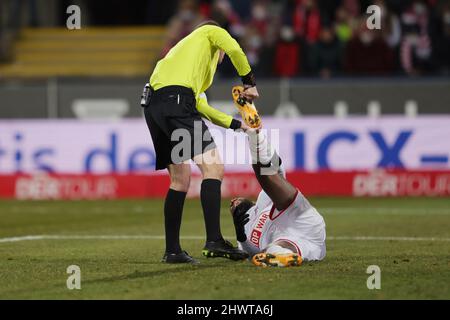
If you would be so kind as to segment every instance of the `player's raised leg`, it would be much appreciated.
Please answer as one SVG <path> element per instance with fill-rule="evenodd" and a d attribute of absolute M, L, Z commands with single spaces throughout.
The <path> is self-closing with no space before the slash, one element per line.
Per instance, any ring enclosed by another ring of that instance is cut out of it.
<path fill-rule="evenodd" d="M 264 191 L 272 201 L 276 209 L 280 211 L 289 207 L 295 199 L 298 193 L 297 189 L 286 180 L 281 169 L 281 160 L 278 155 L 269 143 L 264 133 L 260 130 L 248 130 L 247 133 L 249 137 L 249 145 L 253 162 L 252 166 L 256 177 Z M 276 241 L 268 246 L 265 251 L 257 254 L 253 256 L 252 261 L 256 266 L 267 266 L 288 267 L 301 265 L 302 261 L 301 255 L 289 241 Z"/>
<path fill-rule="evenodd" d="M 262 188 L 267 194 L 273 202 L 277 210 L 282 210 L 288 207 L 292 202 L 294 200 L 298 190 L 286 180 L 282 174 L 281 165 L 281 159 L 269 143 L 267 138 L 263 131 L 259 130 L 246 130 L 249 138 L 249 146 L 251 153 L 253 164 L 252 166 L 256 177 Z"/>

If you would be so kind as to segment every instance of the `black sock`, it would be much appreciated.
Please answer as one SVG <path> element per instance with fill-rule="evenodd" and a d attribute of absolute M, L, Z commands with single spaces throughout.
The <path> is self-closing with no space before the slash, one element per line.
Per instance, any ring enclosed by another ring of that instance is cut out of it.
<path fill-rule="evenodd" d="M 202 207 L 203 209 L 205 223 L 207 236 L 207 241 L 217 241 L 223 239 L 220 228 L 220 218 L 221 196 L 221 181 L 216 179 L 206 179 L 202 181 L 200 194 Z"/>
<path fill-rule="evenodd" d="M 165 226 L 166 248 L 166 252 L 171 253 L 178 253 L 182 252 L 179 240 L 179 236 L 183 209 L 184 203 L 186 196 L 186 192 L 182 192 L 171 189 L 169 190 L 166 197 L 164 206 Z"/>

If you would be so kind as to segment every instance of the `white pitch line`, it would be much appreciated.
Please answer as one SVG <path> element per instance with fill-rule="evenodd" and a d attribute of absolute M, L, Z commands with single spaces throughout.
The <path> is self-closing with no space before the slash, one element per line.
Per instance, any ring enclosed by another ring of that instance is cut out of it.
<path fill-rule="evenodd" d="M 397 215 L 450 215 L 450 208 L 431 208 L 413 207 L 409 208 L 401 207 L 320 207 L 316 208 L 321 212 L 327 215 L 334 214 L 353 214 L 357 213 L 366 214 Z M 121 213 L 125 212 L 134 213 L 143 213 L 148 212 L 149 209 L 144 207 L 139 206 L 126 208 L 109 208 L 97 206 L 87 208 L 82 212 L 76 208 L 68 208 L 63 212 L 72 214 L 76 213 L 89 214 L 102 214 L 106 212 L 111 213 Z M 61 210 L 60 207 L 50 208 L 43 206 L 35 206 L 31 207 L 25 206 L 13 206 L 5 209 L 16 214 L 26 214 L 30 213 L 45 214 L 52 214 L 56 211 Z M 225 213 L 228 209 L 222 209 Z"/>
<path fill-rule="evenodd" d="M 385 236 L 330 236 L 326 238 L 328 239 L 326 240 L 339 240 L 362 241 L 441 241 L 445 242 L 450 241 L 450 238 L 425 237 L 407 237 Z"/>
<path fill-rule="evenodd" d="M 0 243 L 5 243 L 40 240 L 163 240 L 166 238 L 162 235 L 29 235 L 25 236 L 0 238 Z M 337 241 L 341 240 L 348 241 L 432 241 L 449 242 L 450 238 L 426 237 L 408 237 L 386 236 L 328 236 L 327 240 Z M 181 240 L 204 240 L 205 236 L 181 236 Z M 232 237 L 226 236 L 226 238 L 234 238 Z"/>
<path fill-rule="evenodd" d="M 410 208 L 351 208 L 353 207 L 345 208 L 328 208 L 318 208 L 319 212 L 325 215 L 335 215 L 352 214 L 356 214 L 361 216 L 374 215 L 405 215 L 403 216 L 412 215 L 429 215 L 427 216 L 436 215 L 450 215 L 450 209 L 446 209 L 444 208 L 440 209 Z"/>
<path fill-rule="evenodd" d="M 0 238 L 0 243 L 17 242 L 23 241 L 38 240 L 125 240 L 131 240 L 135 239 L 140 240 L 140 239 L 147 240 L 164 240 L 166 236 L 160 235 L 29 235 L 27 236 Z M 198 236 L 182 236 L 181 239 L 186 240 L 197 240 L 204 239 L 204 237 Z"/>

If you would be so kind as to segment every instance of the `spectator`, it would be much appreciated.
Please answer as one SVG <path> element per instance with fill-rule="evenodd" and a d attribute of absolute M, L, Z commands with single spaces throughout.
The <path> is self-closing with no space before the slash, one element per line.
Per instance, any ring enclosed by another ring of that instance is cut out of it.
<path fill-rule="evenodd" d="M 268 5 L 266 1 L 254 1 L 252 7 L 250 21 L 246 27 L 245 35 L 242 40 L 242 44 L 247 55 L 250 64 L 255 71 L 260 74 L 262 69 L 261 64 L 261 57 L 266 57 L 262 54 L 268 44 L 265 42 L 267 35 L 271 34 L 270 30 L 271 20 L 268 11 Z"/>
<path fill-rule="evenodd" d="M 248 22 L 246 26 L 248 28 L 256 29 L 258 34 L 263 39 L 264 45 L 274 46 L 279 35 L 279 30 L 282 23 L 281 15 L 282 17 L 283 6 L 274 2 L 265 0 L 253 1 L 251 13 L 251 17 Z"/>
<path fill-rule="evenodd" d="M 431 42 L 428 32 L 429 22 L 430 17 L 426 4 L 421 0 L 414 0 L 411 6 L 403 13 L 401 17 L 404 33 L 401 44 L 400 53 L 400 57 L 401 65 L 405 73 L 409 75 L 417 75 L 428 71 L 430 67 L 430 60 L 432 51 Z"/>
<path fill-rule="evenodd" d="M 344 60 L 344 70 L 351 75 L 386 75 L 393 71 L 393 52 L 376 30 L 370 30 L 367 28 L 365 19 L 362 19 L 360 23 L 360 27 L 358 31 L 346 47 Z"/>
<path fill-rule="evenodd" d="M 300 74 L 311 74 L 326 78 L 341 73 L 345 74 L 372 75 L 393 73 L 398 70 L 410 75 L 424 74 L 433 71 L 440 71 L 448 75 L 449 65 L 449 31 L 448 25 L 450 18 L 449 0 L 341 0 L 335 1 L 325 0 L 179 0 L 179 7 L 169 24 L 167 39 L 163 54 L 169 50 L 173 44 L 185 35 L 202 20 L 210 18 L 217 21 L 235 37 L 248 54 L 249 61 L 257 74 L 261 76 L 275 75 L 290 77 Z M 381 7 L 381 30 L 371 31 L 362 26 L 367 18 L 366 9 L 371 3 Z M 234 70 L 230 61 L 226 57 L 218 70 L 221 76 L 234 76 Z M 437 13 L 433 16 L 432 9 Z"/>
<path fill-rule="evenodd" d="M 268 6 L 265 2 L 261 1 L 255 1 L 253 4 L 251 14 L 252 12 L 250 23 L 251 28 L 255 28 L 260 35 L 264 35 L 267 31 L 269 23 Z"/>
<path fill-rule="evenodd" d="M 244 21 L 248 21 L 251 17 L 251 8 L 253 0 L 230 0 L 232 7 L 238 15 L 241 20 Z"/>
<path fill-rule="evenodd" d="M 321 0 L 317 0 L 318 2 L 318 6 L 320 11 L 321 19 L 321 24 L 324 25 L 332 25 L 335 20 L 335 15 L 339 6 L 340 6 L 340 1 Z"/>
<path fill-rule="evenodd" d="M 448 76 L 450 73 L 450 4 L 446 3 L 442 8 L 439 15 L 438 20 L 438 29 L 436 30 L 435 49 L 435 54 L 434 54 L 437 66 L 438 66 L 438 71 L 443 74 Z"/>
<path fill-rule="evenodd" d="M 373 3 L 381 8 L 381 20 L 382 30 L 381 28 L 382 35 L 389 47 L 394 49 L 398 47 L 400 43 L 401 39 L 401 26 L 399 18 L 386 6 L 386 0 L 377 0 Z"/>
<path fill-rule="evenodd" d="M 244 26 L 241 23 L 240 17 L 235 12 L 230 4 L 229 0 L 216 0 L 211 7 L 210 15 L 211 19 L 218 22 L 221 26 L 229 31 L 232 35 L 238 39 L 241 38 L 245 30 Z"/>
<path fill-rule="evenodd" d="M 201 16 L 206 17 L 210 17 L 211 15 L 211 4 L 209 0 L 200 0 L 199 3 L 199 12 Z"/>
<path fill-rule="evenodd" d="M 339 40 L 337 39 L 333 29 L 329 27 L 323 27 L 319 39 L 311 48 L 310 52 L 308 53 L 310 69 L 314 75 L 320 75 L 321 78 L 328 78 L 340 71 L 341 63 L 341 56 L 342 46 Z"/>
<path fill-rule="evenodd" d="M 173 16 L 169 22 L 166 41 L 165 46 L 164 44 L 162 55 L 164 56 L 170 49 L 176 43 L 181 39 L 191 32 L 204 18 L 200 15 L 199 11 L 199 7 L 197 1 L 193 0 L 180 0 L 177 13 Z"/>
<path fill-rule="evenodd" d="M 352 18 L 357 18 L 361 16 L 361 7 L 360 3 L 363 1 L 359 0 L 342 0 L 342 5 L 341 3 L 342 8 L 344 8 Z"/>
<path fill-rule="evenodd" d="M 300 47 L 299 43 L 295 37 L 294 30 L 289 26 L 282 26 L 280 33 L 280 39 L 276 46 L 274 62 L 274 72 L 276 76 L 281 77 L 292 77 L 296 75 L 300 72 Z"/>
<path fill-rule="evenodd" d="M 352 17 L 344 6 L 342 6 L 337 9 L 336 14 L 336 19 L 335 28 L 337 37 L 341 43 L 345 44 L 351 39 L 353 34 L 353 29 L 355 28 L 356 18 Z"/>
<path fill-rule="evenodd" d="M 286 8 L 287 18 L 287 22 L 292 25 L 294 31 L 297 37 L 299 37 L 303 39 L 309 44 L 316 42 L 319 36 L 321 27 L 321 20 L 320 11 L 317 5 L 317 0 L 296 0 L 289 2 Z"/>
<path fill-rule="evenodd" d="M 241 42 L 243 48 L 247 55 L 248 60 L 250 65 L 253 67 L 257 66 L 259 62 L 259 52 L 263 45 L 263 41 L 262 36 L 257 28 L 249 26 L 246 29 L 245 34 Z"/>

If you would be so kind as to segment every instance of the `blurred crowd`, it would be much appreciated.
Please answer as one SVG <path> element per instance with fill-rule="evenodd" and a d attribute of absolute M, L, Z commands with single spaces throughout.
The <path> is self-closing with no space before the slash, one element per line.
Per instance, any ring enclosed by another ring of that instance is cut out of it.
<path fill-rule="evenodd" d="M 425 75 L 450 75 L 450 0 L 320 0 L 215 0 L 211 1 L 191 0 L 179 0 L 177 10 L 168 23 L 167 41 L 162 54 L 166 53 L 175 43 L 186 35 L 200 22 L 206 19 L 216 20 L 236 38 L 246 53 L 254 71 L 258 76 L 271 77 L 290 77 L 315 76 L 326 78 L 341 76 L 406 75 L 410 76 Z M 370 15 L 366 11 L 369 5 L 377 5 L 381 10 L 381 30 L 372 30 L 367 27 L 367 20 Z M 222 77 L 235 76 L 231 62 L 227 59 L 218 69 Z"/>
<path fill-rule="evenodd" d="M 25 25 L 36 26 L 49 26 L 51 7 L 55 11 L 53 24 L 64 26 L 67 6 L 74 3 L 82 6 L 83 25 L 158 25 L 167 23 L 168 29 L 166 42 L 162 54 L 166 53 L 175 43 L 189 33 L 197 24 L 206 19 L 216 20 L 238 40 L 246 53 L 255 73 L 259 76 L 270 77 L 289 77 L 318 76 L 324 78 L 340 76 L 403 75 L 413 76 L 424 75 L 450 75 L 450 0 L 134 0 L 132 5 L 122 0 L 0 0 L 1 9 L 0 22 L 0 39 L 2 32 L 1 27 L 5 25 L 15 28 Z M 376 4 L 381 10 L 381 30 L 369 30 L 367 26 L 367 7 Z M 231 62 L 227 59 L 217 70 L 224 77 L 236 75 Z M 23 12 L 27 19 L 23 22 Z"/>

